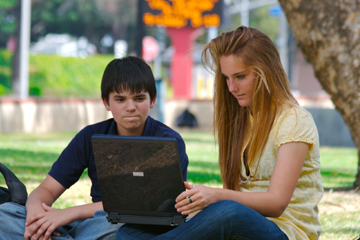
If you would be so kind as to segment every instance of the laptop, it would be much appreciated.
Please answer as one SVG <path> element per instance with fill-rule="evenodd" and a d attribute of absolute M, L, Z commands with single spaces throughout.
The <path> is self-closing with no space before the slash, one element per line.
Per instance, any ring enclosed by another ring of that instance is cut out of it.
<path fill-rule="evenodd" d="M 120 223 L 145 224 L 154 225 L 177 226 L 182 224 L 186 221 L 186 217 L 177 212 L 174 206 L 176 197 L 185 190 L 183 182 L 176 139 L 175 138 L 128 136 L 106 135 L 96 134 L 92 136 L 92 143 L 99 184 L 104 210 L 108 213 L 107 217 L 108 221 L 115 224 Z"/>

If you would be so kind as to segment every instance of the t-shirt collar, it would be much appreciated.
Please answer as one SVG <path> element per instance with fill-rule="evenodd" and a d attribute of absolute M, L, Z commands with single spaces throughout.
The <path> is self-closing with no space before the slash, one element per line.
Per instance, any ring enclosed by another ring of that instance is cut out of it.
<path fill-rule="evenodd" d="M 154 121 L 149 115 L 147 119 L 148 120 L 146 120 L 144 129 L 141 135 L 142 136 L 149 136 L 153 135 L 151 133 L 153 129 L 153 121 Z"/>
<path fill-rule="evenodd" d="M 113 118 L 113 120 L 107 133 L 107 134 L 112 135 L 118 135 L 117 130 L 117 125 L 115 120 Z"/>

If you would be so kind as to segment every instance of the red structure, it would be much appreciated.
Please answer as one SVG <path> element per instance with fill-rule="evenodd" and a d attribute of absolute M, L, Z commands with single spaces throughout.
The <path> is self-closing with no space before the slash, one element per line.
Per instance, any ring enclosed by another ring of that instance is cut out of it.
<path fill-rule="evenodd" d="M 171 81 L 174 93 L 174 98 L 188 99 L 192 99 L 193 95 L 192 90 L 192 79 L 193 57 L 192 51 L 194 42 L 198 36 L 202 34 L 204 30 L 203 28 L 183 28 L 181 29 L 167 28 L 167 33 L 171 39 L 174 50 L 170 67 L 171 69 Z"/>
<path fill-rule="evenodd" d="M 204 31 L 204 28 L 215 27 L 219 27 L 221 22 L 223 0 L 172 0 L 139 0 L 139 9 L 144 23 L 148 26 L 162 26 L 167 28 L 167 32 L 172 41 L 172 45 L 175 49 L 171 64 L 171 82 L 174 92 L 174 98 L 179 99 L 193 99 L 192 88 L 192 78 L 193 58 L 192 53 L 194 40 Z"/>

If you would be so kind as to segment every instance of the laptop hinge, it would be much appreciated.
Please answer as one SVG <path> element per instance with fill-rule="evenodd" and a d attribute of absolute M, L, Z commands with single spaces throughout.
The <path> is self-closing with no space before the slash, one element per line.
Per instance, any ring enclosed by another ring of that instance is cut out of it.
<path fill-rule="evenodd" d="M 186 220 L 185 216 L 179 215 L 175 215 L 172 217 L 158 217 L 144 216 L 122 215 L 117 212 L 109 212 L 107 216 L 107 220 L 111 223 L 113 224 L 122 223 L 143 224 L 158 225 L 166 225 L 175 227 L 180 225 L 184 223 Z"/>
<path fill-rule="evenodd" d="M 117 213 L 119 212 L 110 212 L 109 214 L 108 212 L 107 218 L 108 222 L 113 223 L 111 224 L 116 224 L 120 222 L 120 214 Z"/>
<path fill-rule="evenodd" d="M 184 224 L 184 217 L 180 215 L 174 215 L 173 218 L 174 219 L 170 222 L 170 226 L 178 226 L 182 224 L 183 222 Z"/>

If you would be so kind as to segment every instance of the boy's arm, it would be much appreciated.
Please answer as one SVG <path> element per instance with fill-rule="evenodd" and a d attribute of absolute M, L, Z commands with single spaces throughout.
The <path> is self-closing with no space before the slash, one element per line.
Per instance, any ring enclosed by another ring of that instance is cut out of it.
<path fill-rule="evenodd" d="M 183 179 L 185 182 L 187 179 L 187 175 L 188 161 L 188 157 L 186 153 L 186 147 L 184 142 L 181 138 L 177 140 L 177 143 L 179 155 L 181 168 Z"/>
<path fill-rule="evenodd" d="M 103 209 L 102 202 L 77 206 L 65 209 L 54 209 L 50 207 L 53 203 L 66 189 L 57 181 L 48 174 L 45 179 L 30 195 L 27 201 L 26 206 L 27 213 L 24 239 L 28 239 L 30 237 L 38 239 L 48 239 L 51 235 L 58 227 L 66 225 L 77 220 L 91 218 L 97 210 Z"/>

